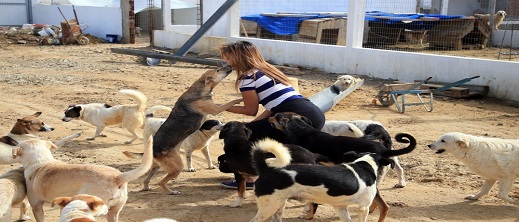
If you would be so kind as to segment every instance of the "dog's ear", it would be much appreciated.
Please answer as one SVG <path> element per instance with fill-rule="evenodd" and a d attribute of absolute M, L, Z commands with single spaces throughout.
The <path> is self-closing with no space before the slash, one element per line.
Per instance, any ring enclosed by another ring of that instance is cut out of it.
<path fill-rule="evenodd" d="M 253 132 L 249 128 L 245 127 L 244 130 L 247 138 L 248 140 L 251 136 Z"/>
<path fill-rule="evenodd" d="M 51 150 L 54 150 L 58 148 L 54 143 L 50 141 L 46 141 L 47 145 L 46 143 L 47 147 Z"/>
<path fill-rule="evenodd" d="M 219 133 L 219 139 L 224 139 L 226 137 L 229 130 L 229 127 L 224 126 L 220 132 Z"/>
<path fill-rule="evenodd" d="M 51 204 L 51 207 L 55 207 L 53 206 L 58 205 L 62 208 L 66 206 L 66 205 L 72 201 L 73 200 L 69 197 L 58 197 L 54 199 Z"/>
<path fill-rule="evenodd" d="M 32 121 L 27 121 L 23 119 L 17 119 L 17 122 L 21 124 L 22 125 L 27 126 L 25 125 L 30 125 L 30 122 Z"/>
<path fill-rule="evenodd" d="M 211 76 L 207 76 L 205 79 L 205 85 L 210 85 L 213 81 L 213 77 Z"/>
<path fill-rule="evenodd" d="M 92 201 L 88 203 L 89 208 L 93 211 L 97 211 L 97 208 L 103 206 L 105 204 L 104 201 L 100 200 L 94 200 L 96 201 Z"/>
<path fill-rule="evenodd" d="M 43 113 L 41 112 L 37 112 L 33 114 L 34 115 L 31 116 L 38 117 Z"/>
<path fill-rule="evenodd" d="M 308 118 L 304 116 L 301 116 L 301 119 L 308 124 L 312 126 L 313 126 L 312 123 L 312 121 Z"/>
<path fill-rule="evenodd" d="M 350 151 L 343 153 L 341 157 L 341 162 L 352 162 L 361 157 L 362 155 L 354 151 Z"/>
<path fill-rule="evenodd" d="M 17 157 L 22 155 L 23 154 L 23 150 L 20 147 L 16 146 L 18 147 L 14 147 L 12 150 L 12 156 L 14 160 Z"/>
<path fill-rule="evenodd" d="M 457 139 L 456 143 L 459 147 L 464 148 L 468 148 L 469 146 L 469 140 L 463 138 L 458 140 Z"/>

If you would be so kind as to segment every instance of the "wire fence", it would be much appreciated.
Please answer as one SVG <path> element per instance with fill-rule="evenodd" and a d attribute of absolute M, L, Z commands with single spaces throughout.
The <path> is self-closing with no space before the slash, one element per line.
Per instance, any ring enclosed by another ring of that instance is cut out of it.
<path fill-rule="evenodd" d="M 456 1 L 434 0 L 367 0 L 365 21 L 363 33 L 363 47 L 389 50 L 410 51 L 422 53 L 434 53 L 440 51 L 451 51 L 453 55 L 459 55 L 456 51 L 495 48 L 503 46 L 493 44 L 492 37 L 493 30 L 504 30 L 513 35 L 513 31 L 519 27 L 519 0 L 496 0 L 496 5 L 490 5 L 490 0 L 472 0 Z M 346 45 L 346 26 L 348 18 L 348 1 L 326 0 L 298 0 L 296 5 L 294 1 L 282 1 L 266 0 L 262 1 L 248 0 L 240 0 L 240 7 L 241 18 L 240 25 L 240 35 L 244 37 L 293 41 L 319 44 L 340 45 Z M 507 48 L 514 48 L 514 40 L 510 39 Z M 492 9 L 496 13 L 489 14 Z"/>

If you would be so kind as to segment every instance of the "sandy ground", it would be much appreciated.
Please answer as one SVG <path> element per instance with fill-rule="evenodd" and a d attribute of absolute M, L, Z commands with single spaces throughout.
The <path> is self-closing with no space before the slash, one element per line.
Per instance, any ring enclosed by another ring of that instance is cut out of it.
<path fill-rule="evenodd" d="M 70 104 L 104 102 L 114 105 L 134 102 L 116 91 L 127 88 L 137 89 L 149 96 L 148 107 L 159 105 L 172 106 L 181 93 L 206 70 L 213 67 L 184 63 L 170 64 L 163 61 L 160 66 L 145 66 L 137 57 L 111 53 L 109 48 L 130 46 L 113 44 L 92 44 L 85 46 L 51 46 L 0 44 L 0 132 L 5 136 L 17 119 L 38 111 L 43 111 L 42 119 L 57 129 L 53 132 L 41 134 L 43 138 L 55 141 L 74 132 L 83 131 L 83 136 L 67 143 L 54 153 L 55 158 L 70 163 L 90 163 L 107 165 L 125 171 L 135 168 L 139 161 L 126 158 L 121 152 L 126 150 L 138 152 L 143 149 L 142 139 L 130 145 L 122 144 L 130 135 L 126 130 L 118 126 L 105 128 L 106 137 L 90 141 L 85 140 L 94 133 L 94 126 L 80 121 L 62 122 L 63 111 Z M 380 187 L 382 196 L 391 206 L 387 221 L 491 221 L 496 222 L 519 221 L 519 207 L 496 198 L 496 187 L 486 196 L 477 201 L 467 201 L 463 197 L 478 192 L 482 185 L 482 179 L 448 154 L 437 155 L 425 147 L 444 133 L 456 131 L 491 137 L 518 138 L 519 116 L 519 107 L 511 103 L 490 98 L 466 99 L 434 98 L 434 111 L 428 113 L 420 106 L 408 107 L 404 114 L 397 112 L 395 106 L 372 105 L 372 100 L 386 80 L 358 76 L 365 79 L 364 85 L 342 100 L 331 110 L 325 113 L 328 120 L 344 120 L 367 119 L 378 121 L 384 124 L 392 135 L 401 132 L 411 133 L 418 139 L 419 146 L 414 152 L 400 158 L 409 184 L 404 188 L 392 188 L 397 181 L 394 173 L 390 172 Z M 179 221 L 219 221 L 240 222 L 249 220 L 256 214 L 256 206 L 252 191 L 247 191 L 248 198 L 242 208 L 228 208 L 228 204 L 236 198 L 238 192 L 219 186 L 220 182 L 231 179 L 233 175 L 221 173 L 216 169 L 207 169 L 203 154 L 195 152 L 194 162 L 197 172 L 182 172 L 176 180 L 170 182 L 169 186 L 182 191 L 181 195 L 168 195 L 154 184 L 164 176 L 162 172 L 153 178 L 153 191 L 140 192 L 142 179 L 129 183 L 129 199 L 121 214 L 121 221 L 132 222 L 157 217 L 173 218 Z M 334 82 L 339 73 L 333 74 L 304 70 L 305 75 L 298 76 L 300 91 L 306 96 L 311 96 Z M 218 104 L 240 97 L 238 93 L 232 89 L 235 76 L 231 75 L 216 87 L 214 99 Z M 284 221 L 306 221 L 297 217 L 303 212 L 303 203 L 289 200 L 284 216 Z M 324 205 L 319 208 L 314 221 L 339 221 L 338 217 L 330 206 Z M 224 113 L 211 117 L 224 121 L 248 121 L 252 117 Z M 216 163 L 216 157 L 224 152 L 222 140 L 214 140 L 211 145 L 211 155 Z M 45 204 L 46 221 L 58 221 L 59 209 Z M 519 181 L 516 181 L 509 196 L 519 199 Z M 378 221 L 378 211 L 369 216 L 369 221 Z M 19 166 L 0 166 L 0 173 Z M 352 217 L 356 221 L 355 207 L 351 207 Z M 147 43 L 141 43 L 130 47 L 144 47 Z M 104 217 L 98 221 L 106 221 Z"/>

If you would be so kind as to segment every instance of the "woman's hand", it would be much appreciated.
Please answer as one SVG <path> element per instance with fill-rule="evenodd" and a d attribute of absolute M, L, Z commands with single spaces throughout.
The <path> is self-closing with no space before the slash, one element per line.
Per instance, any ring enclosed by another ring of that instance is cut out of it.
<path fill-rule="evenodd" d="M 242 106 L 233 106 L 226 110 L 233 113 L 248 115 L 251 116 L 256 116 L 257 113 L 259 109 L 259 98 L 255 90 L 249 90 L 241 93 L 242 95 L 244 105 Z"/>

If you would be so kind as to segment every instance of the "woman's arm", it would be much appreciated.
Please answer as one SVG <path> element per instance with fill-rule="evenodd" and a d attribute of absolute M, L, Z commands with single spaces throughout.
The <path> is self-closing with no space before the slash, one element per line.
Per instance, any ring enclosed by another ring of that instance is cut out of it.
<path fill-rule="evenodd" d="M 255 90 L 247 90 L 249 91 L 244 91 L 241 93 L 242 95 L 244 106 L 233 106 L 226 110 L 233 113 L 248 115 L 251 116 L 255 116 L 257 113 L 259 109 L 259 98 Z"/>
<path fill-rule="evenodd" d="M 269 118 L 271 114 L 271 111 L 267 110 L 266 110 L 263 112 L 253 120 L 251 122 L 267 118 Z"/>

